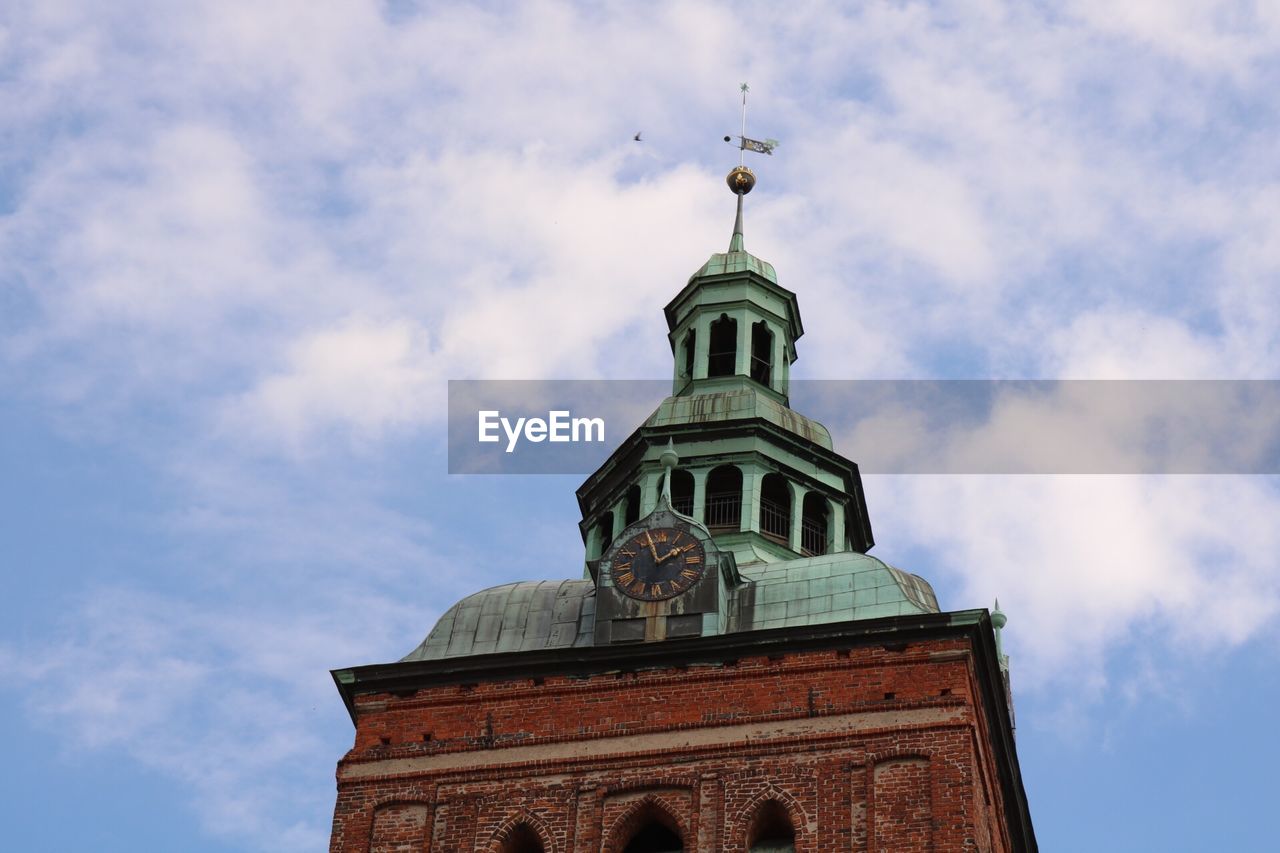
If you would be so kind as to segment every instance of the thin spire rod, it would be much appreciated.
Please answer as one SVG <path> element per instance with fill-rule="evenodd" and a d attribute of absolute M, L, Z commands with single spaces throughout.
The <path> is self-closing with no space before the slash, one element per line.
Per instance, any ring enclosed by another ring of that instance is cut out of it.
<path fill-rule="evenodd" d="M 749 89 L 747 82 L 743 82 L 740 87 L 742 94 L 741 140 L 746 140 L 746 124 L 747 102 L 747 96 Z M 744 165 L 744 157 L 745 145 L 740 145 L 740 166 Z"/>
<path fill-rule="evenodd" d="M 737 206 L 736 219 L 729 249 L 730 252 L 738 252 L 745 251 L 744 242 L 743 219 L 743 197 L 744 193 L 737 193 Z"/>

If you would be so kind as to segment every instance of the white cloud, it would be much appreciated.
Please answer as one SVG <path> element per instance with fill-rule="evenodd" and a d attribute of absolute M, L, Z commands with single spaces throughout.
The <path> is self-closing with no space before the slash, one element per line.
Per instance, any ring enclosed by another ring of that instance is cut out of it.
<path fill-rule="evenodd" d="M 1005 650 L 1016 658 L 1016 679 L 1021 688 L 1059 688 L 1077 678 L 1104 688 L 1107 655 L 1145 630 L 1195 657 L 1251 640 L 1280 613 L 1280 579 L 1273 562 L 1279 540 L 1271 520 L 1280 512 L 1280 497 L 1268 481 L 1242 477 L 977 477 L 872 478 L 877 534 L 882 542 L 912 541 L 926 550 L 960 591 L 961 601 L 943 601 L 944 607 L 989 606 L 997 596 L 1010 618 Z M 892 561 L 891 546 L 881 545 L 878 554 Z"/>
<path fill-rule="evenodd" d="M 1275 39 L 1280 29 L 1280 15 L 1273 4 L 1225 0 L 1221 2 L 1200 2 L 1196 0 L 1136 0 L 1122 4 L 1105 3 L 1098 0 L 1079 0 L 1066 4 L 1065 8 L 1081 19 L 1092 29 L 1128 39 L 1151 48 L 1198 69 L 1226 71 L 1235 75 L 1243 75 L 1251 64 L 1274 52 Z"/>
<path fill-rule="evenodd" d="M 322 815 L 331 808 L 329 790 L 295 784 L 298 778 L 323 778 L 342 748 L 340 715 L 326 669 L 388 639 L 368 637 L 368 627 L 340 617 L 347 607 L 375 606 L 385 614 L 409 614 L 377 596 L 306 597 L 286 620 L 263 602 L 221 602 L 218 606 L 123 588 L 95 588 L 73 613 L 73 623 L 61 627 L 58 643 L 42 649 L 0 645 L 0 673 L 23 686 L 25 703 L 38 724 L 70 737 L 74 746 L 116 751 L 187 786 L 206 832 L 260 850 L 313 850 L 323 846 L 328 831 L 320 820 L 299 821 L 298 814 Z M 402 622 L 384 619 L 383 627 Z"/>
<path fill-rule="evenodd" d="M 1068 327 L 1056 331 L 1046 342 L 1046 367 L 1051 375 L 1072 378 L 1105 379 L 1190 379 L 1243 378 L 1241 366 L 1231 360 L 1220 338 L 1194 332 L 1183 322 L 1157 313 L 1113 308 L 1079 314 Z"/>
<path fill-rule="evenodd" d="M 315 672 L 384 641 L 332 637 L 326 618 L 340 608 L 324 596 L 242 605 L 225 591 L 264 570 L 297 580 L 319 561 L 321 586 L 345 560 L 393 597 L 413 576 L 462 583 L 427 557 L 444 536 L 393 505 L 399 474 L 378 455 L 417 435 L 435 443 L 446 378 L 667 376 L 669 364 L 660 307 L 728 236 L 733 201 L 720 183 L 733 152 L 718 139 L 736 128 L 736 83 L 752 81 L 751 127 L 784 140 L 748 201 L 748 246 L 775 264 L 808 313 L 800 366 L 807 376 L 1274 376 L 1280 351 L 1274 153 L 1277 21 L 1269 6 L 1222 3 L 1074 4 L 1062 11 L 1015 3 L 825 6 L 672 2 L 602 10 L 553 1 L 492 8 L 247 2 L 31 4 L 3 25 L 0 122 L 13 136 L 0 157 L 1 356 L 7 390 L 46 407 L 50 423 L 92 422 L 95 441 L 139 452 L 174 478 L 173 530 L 218 540 L 227 585 L 202 604 L 145 590 L 110 594 L 123 619 L 89 603 L 82 632 L 51 628 L 18 665 L 10 644 L 4 666 L 37 685 L 33 713 L 109 749 L 133 721 L 150 722 L 152 738 L 130 754 L 187 785 L 213 822 L 235 822 L 261 846 L 317 847 L 325 830 L 304 814 L 331 791 L 309 787 L 318 765 L 327 781 L 335 753 L 316 744 L 295 707 L 314 689 L 289 672 Z M 1073 676 L 1101 686 L 1106 656 L 1146 624 L 1168 628 L 1178 642 L 1242 643 L 1275 618 L 1273 491 L 1251 479 L 902 482 L 871 498 L 883 552 L 914 542 L 938 557 L 969 607 L 998 594 L 1010 613 L 1011 650 L 1031 681 Z M 1009 411 L 961 452 L 988 453 L 1029 423 L 1048 430 L 1055 410 Z M 428 470 L 421 491 L 436 500 L 457 490 Z M 246 712 L 259 705 L 281 715 L 275 728 Z M 363 476 L 307 476 L 348 464 Z M 468 551 L 458 565 L 486 565 L 484 550 Z M 286 801 L 279 824 L 258 809 Z M 159 694 L 145 672 L 171 676 Z M 327 683 L 314 700 L 334 705 Z"/>
<path fill-rule="evenodd" d="M 385 429 L 420 424 L 432 415 L 441 415 L 427 334 L 402 320 L 378 324 L 365 318 L 352 318 L 336 328 L 310 333 L 291 346 L 283 371 L 262 378 L 256 387 L 229 407 L 224 433 L 253 437 L 282 437 L 285 443 L 299 450 L 308 444 L 311 432 L 333 424 L 348 426 L 364 441 L 376 440 Z"/>

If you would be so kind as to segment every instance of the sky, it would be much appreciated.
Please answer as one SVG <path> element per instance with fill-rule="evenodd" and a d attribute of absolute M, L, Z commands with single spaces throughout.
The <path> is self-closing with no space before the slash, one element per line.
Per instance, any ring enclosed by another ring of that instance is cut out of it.
<path fill-rule="evenodd" d="M 662 307 L 729 236 L 734 206 L 722 178 L 738 157 L 721 139 L 739 129 L 739 83 L 751 82 L 747 135 L 781 139 L 776 155 L 752 161 L 760 182 L 747 201 L 747 245 L 798 295 L 806 326 L 793 376 L 810 379 L 1277 379 L 1280 369 L 1280 4 L 1199 0 L 827 4 L 812 2 L 499 3 L 0 1 L 0 722 L 7 765 L 0 786 L 5 842 L 23 850 L 309 851 L 327 848 L 336 764 L 354 735 L 329 669 L 397 659 L 415 647 L 453 600 L 493 583 L 581 574 L 575 476 L 448 476 L 445 441 L 447 379 L 662 379 L 671 373 Z M 1021 767 L 1040 844 L 1045 851 L 1270 850 L 1280 682 L 1280 482 L 1263 475 L 865 476 L 878 557 L 929 578 L 946 610 L 1000 605 L 1006 611 Z M 1045 427 L 1044 418 L 989 425 L 1007 443 Z"/>

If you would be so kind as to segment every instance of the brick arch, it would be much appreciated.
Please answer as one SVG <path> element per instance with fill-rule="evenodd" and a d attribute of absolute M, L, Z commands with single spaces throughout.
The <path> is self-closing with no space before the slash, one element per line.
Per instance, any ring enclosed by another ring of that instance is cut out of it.
<path fill-rule="evenodd" d="M 887 761 L 902 759 L 922 759 L 926 761 L 932 761 L 933 755 L 930 751 L 917 747 L 895 748 L 891 747 L 877 752 L 867 752 L 865 760 L 865 765 L 870 768 L 879 763 Z"/>
<path fill-rule="evenodd" d="M 546 853 L 553 853 L 554 849 L 553 838 L 543 821 L 527 811 L 522 810 L 507 818 L 492 835 L 486 849 L 492 853 L 499 853 L 504 843 L 521 827 L 527 827 L 537 836 Z"/>
<path fill-rule="evenodd" d="M 411 848 L 424 844 L 431 827 L 433 805 L 423 800 L 401 797 L 386 797 L 374 804 L 369 813 L 369 840 L 368 849 L 376 853 Z"/>
<path fill-rule="evenodd" d="M 725 846 L 725 851 L 746 851 L 749 840 L 748 835 L 753 821 L 760 810 L 769 802 L 775 802 L 782 806 L 788 817 L 794 830 L 796 853 L 808 853 L 814 849 L 811 832 L 809 832 L 808 817 L 798 800 L 786 791 L 771 783 L 752 797 L 739 811 L 732 822 L 729 837 Z"/>
<path fill-rule="evenodd" d="M 918 749 L 885 750 L 867 758 L 867 832 L 869 848 L 898 850 L 913 853 L 932 849 L 935 789 L 937 782 L 932 754 Z M 882 770 L 887 778 L 882 779 Z"/>
<path fill-rule="evenodd" d="M 663 776 L 656 780 L 652 779 L 636 779 L 607 785 L 604 790 L 610 795 L 656 788 L 655 786 L 670 789 L 686 789 L 691 793 L 696 789 L 698 781 L 696 777 L 688 776 Z M 652 796 L 661 796 L 657 793 Z"/>
<path fill-rule="evenodd" d="M 386 792 L 368 801 L 367 806 L 370 814 L 387 806 L 398 805 L 420 805 L 434 808 L 436 804 L 430 793 L 419 791 L 415 785 L 413 788 L 391 792 Z"/>
<path fill-rule="evenodd" d="M 605 836 L 606 840 L 601 849 L 601 853 L 620 853 L 633 832 L 644 823 L 656 818 L 660 822 L 680 835 L 686 850 L 691 850 L 696 842 L 686 821 L 682 820 L 677 809 L 665 798 L 657 794 L 648 794 L 628 807 L 615 821 Z"/>

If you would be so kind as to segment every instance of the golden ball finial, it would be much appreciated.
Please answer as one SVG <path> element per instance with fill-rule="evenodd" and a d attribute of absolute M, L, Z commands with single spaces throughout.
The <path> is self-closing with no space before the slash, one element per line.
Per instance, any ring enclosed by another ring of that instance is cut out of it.
<path fill-rule="evenodd" d="M 738 195 L 744 195 L 750 192 L 756 183 L 755 174 L 747 167 L 741 165 L 731 170 L 726 177 L 726 181 L 731 191 Z"/>

